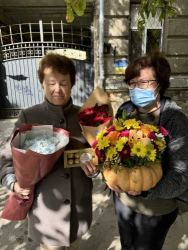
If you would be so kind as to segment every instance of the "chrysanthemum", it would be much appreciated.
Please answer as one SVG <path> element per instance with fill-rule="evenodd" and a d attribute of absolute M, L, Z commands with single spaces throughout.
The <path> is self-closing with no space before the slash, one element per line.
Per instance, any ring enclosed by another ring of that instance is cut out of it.
<path fill-rule="evenodd" d="M 98 145 L 97 146 L 99 150 L 104 149 L 104 148 L 109 146 L 110 142 L 108 138 L 106 137 L 104 137 L 98 141 Z"/>
<path fill-rule="evenodd" d="M 151 132 L 157 132 L 158 134 L 159 130 L 157 127 L 156 127 L 152 125 L 146 124 L 144 125 L 149 128 Z"/>
<path fill-rule="evenodd" d="M 158 146 L 159 150 L 159 151 L 163 151 L 164 150 L 166 146 L 166 142 L 164 140 L 163 142 L 158 140 L 154 143 Z"/>
<path fill-rule="evenodd" d="M 103 138 L 101 137 L 103 137 L 106 132 L 107 134 L 107 130 L 105 129 L 103 130 L 97 134 L 96 139 L 99 140 Z"/>
<path fill-rule="evenodd" d="M 116 131 L 122 131 L 124 128 L 122 123 L 116 119 L 114 119 L 113 124 L 115 128 Z"/>
<path fill-rule="evenodd" d="M 146 156 L 148 160 L 149 161 L 153 161 L 153 163 L 156 159 L 156 150 L 149 147 L 147 147 L 146 150 Z"/>
<path fill-rule="evenodd" d="M 128 140 L 128 138 L 127 137 L 123 137 L 121 138 L 120 138 L 116 144 L 116 147 L 117 151 L 122 151 L 122 150 L 124 146 Z"/>
<path fill-rule="evenodd" d="M 159 126 L 159 131 L 164 135 L 162 136 L 167 136 L 168 135 L 168 131 L 164 128 L 165 127 Z"/>
<path fill-rule="evenodd" d="M 146 137 L 147 135 L 148 137 L 148 135 L 151 131 L 149 127 L 144 125 L 143 124 L 140 128 L 140 129 Z"/>
<path fill-rule="evenodd" d="M 125 128 L 130 129 L 130 128 L 134 128 L 135 129 L 140 128 L 139 122 L 136 121 L 136 119 L 130 119 L 125 121 L 124 120 L 123 126 L 124 124 Z"/>
<path fill-rule="evenodd" d="M 144 158 L 146 155 L 146 150 L 144 146 L 141 142 L 136 142 L 133 146 L 131 150 L 131 155 L 136 155 L 136 156 Z"/>
<path fill-rule="evenodd" d="M 115 147 L 112 146 L 108 148 L 106 154 L 106 158 L 110 160 L 114 159 L 113 158 L 113 156 L 117 155 L 117 152 Z"/>

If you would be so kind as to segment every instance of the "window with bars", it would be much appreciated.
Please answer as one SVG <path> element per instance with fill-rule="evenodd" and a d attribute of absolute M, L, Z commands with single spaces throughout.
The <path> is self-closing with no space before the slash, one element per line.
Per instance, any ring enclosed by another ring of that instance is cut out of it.
<path fill-rule="evenodd" d="M 155 17 L 154 18 L 150 17 L 149 18 L 146 22 L 145 27 L 142 38 L 141 39 L 138 33 L 138 24 L 137 26 L 138 20 L 138 15 L 139 5 L 137 4 L 132 4 L 131 7 L 131 12 L 130 33 L 130 60 L 134 59 L 147 53 L 153 49 L 158 48 L 162 49 L 163 28 L 163 22 L 159 22 L 159 16 L 161 12 L 160 8 L 157 9 L 157 13 Z"/>
<path fill-rule="evenodd" d="M 37 23 L 25 23 L 15 24 L 4 26 L 0 26 L 0 46 L 15 44 L 21 43 L 36 42 L 62 42 L 71 44 L 75 44 L 82 45 L 90 47 L 91 45 L 91 32 L 90 27 L 83 25 L 74 25 L 65 23 L 61 21 L 57 22 L 52 21 L 50 22 L 44 22 L 41 20 Z"/>

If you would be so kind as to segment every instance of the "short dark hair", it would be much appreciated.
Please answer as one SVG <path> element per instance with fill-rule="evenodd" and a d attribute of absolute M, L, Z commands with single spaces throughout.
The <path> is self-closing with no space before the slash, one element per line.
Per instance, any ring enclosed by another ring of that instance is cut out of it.
<path fill-rule="evenodd" d="M 62 55 L 60 55 L 56 53 L 49 53 L 42 57 L 42 58 L 39 64 L 38 75 L 40 82 L 42 85 L 44 78 L 44 70 L 47 68 L 52 68 L 53 71 L 62 74 L 68 74 L 70 75 L 71 85 L 73 86 L 75 85 L 76 77 L 76 69 L 73 61 L 70 59 Z"/>
<path fill-rule="evenodd" d="M 168 89 L 170 85 L 170 81 L 171 69 L 169 63 L 165 57 L 164 57 L 163 53 L 158 50 L 154 50 L 144 56 L 140 57 L 139 57 L 130 62 L 128 66 L 125 71 L 125 82 L 128 84 L 130 80 L 134 78 L 139 76 L 141 70 L 147 68 L 151 68 L 154 70 L 156 78 L 157 79 L 160 86 L 160 94 L 164 94 L 166 90 L 167 89 Z"/>

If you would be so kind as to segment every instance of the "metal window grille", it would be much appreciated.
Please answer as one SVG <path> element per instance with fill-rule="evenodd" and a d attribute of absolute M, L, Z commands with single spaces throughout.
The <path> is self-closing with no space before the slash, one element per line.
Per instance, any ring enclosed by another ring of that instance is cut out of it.
<path fill-rule="evenodd" d="M 18 58 L 35 57 L 40 57 L 45 54 L 47 50 L 58 48 L 70 48 L 79 50 L 86 51 L 88 61 L 92 60 L 91 59 L 91 28 L 83 25 L 79 26 L 65 23 L 63 21 L 57 22 L 52 21 L 50 22 L 44 22 L 40 19 L 39 22 L 31 23 L 22 23 L 5 26 L 0 26 L 0 39 L 2 51 L 2 59 L 6 61 Z"/>
<path fill-rule="evenodd" d="M 146 22 L 145 27 L 142 38 L 139 37 L 138 30 L 138 24 L 137 26 L 138 20 L 138 13 L 139 5 L 133 4 L 131 6 L 131 16 L 130 35 L 131 35 L 130 40 L 130 59 L 133 59 L 139 56 L 143 55 L 147 53 L 151 50 L 155 48 L 162 48 L 163 28 L 163 22 L 160 22 L 158 18 L 161 12 L 160 8 L 157 9 L 157 13 L 155 17 L 156 18 L 149 17 Z"/>
<path fill-rule="evenodd" d="M 44 97 L 41 85 L 38 79 L 37 71 L 39 63 L 39 59 L 48 52 L 54 50 L 61 50 L 61 53 L 78 60 L 74 60 L 77 70 L 77 82 L 78 84 L 73 87 L 72 92 L 73 101 L 77 105 L 82 105 L 93 89 L 93 70 L 92 45 L 92 33 L 90 28 L 80 23 L 76 25 L 66 23 L 56 17 L 48 19 L 46 17 L 37 21 L 12 24 L 4 26 L 0 26 L 0 83 L 1 87 L 0 98 L 0 117 L 13 117 L 18 115 L 19 110 L 43 102 Z"/>

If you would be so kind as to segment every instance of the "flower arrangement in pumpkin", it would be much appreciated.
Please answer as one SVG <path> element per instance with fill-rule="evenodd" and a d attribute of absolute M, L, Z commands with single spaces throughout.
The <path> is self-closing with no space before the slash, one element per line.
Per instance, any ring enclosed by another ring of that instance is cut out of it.
<path fill-rule="evenodd" d="M 165 137 L 169 134 L 162 126 L 155 126 L 143 123 L 134 119 L 128 119 L 118 118 L 120 119 L 115 119 L 110 127 L 103 130 L 96 136 L 96 140 L 92 146 L 95 150 L 95 152 L 98 157 L 100 163 L 100 168 L 103 174 L 104 178 L 111 187 L 117 185 L 126 192 L 131 191 L 145 191 L 155 186 L 162 177 L 162 170 L 160 162 L 161 162 L 163 152 L 166 147 Z M 124 110 L 124 112 L 124 118 L 126 115 Z"/>

